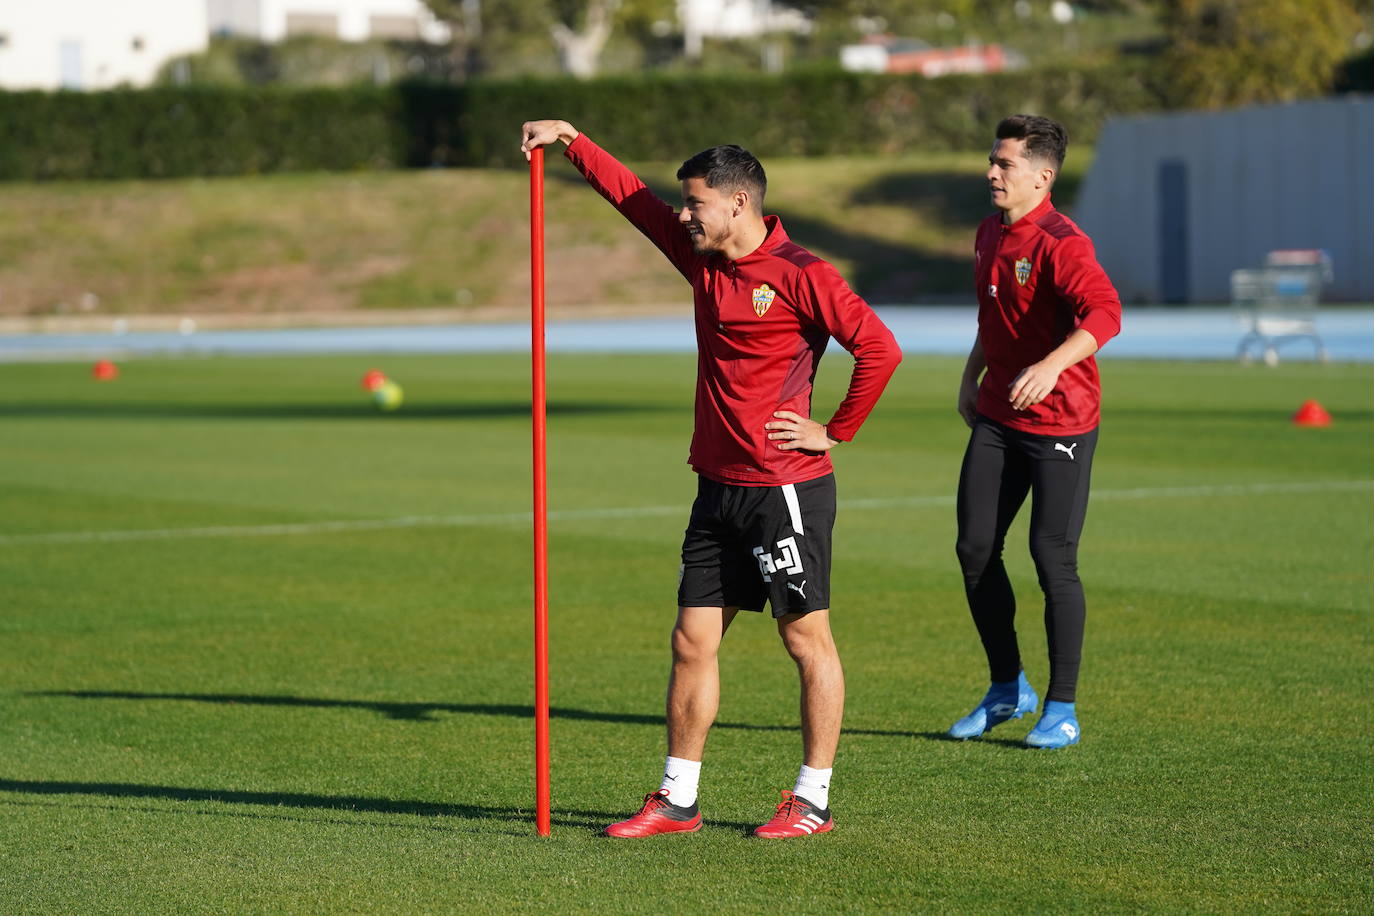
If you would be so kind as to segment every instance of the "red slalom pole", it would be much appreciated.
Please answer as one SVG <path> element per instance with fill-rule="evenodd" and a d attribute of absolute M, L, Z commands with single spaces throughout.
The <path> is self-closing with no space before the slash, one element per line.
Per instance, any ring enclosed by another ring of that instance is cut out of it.
<path fill-rule="evenodd" d="M 544 220 L 543 190 L 544 180 L 543 147 L 530 151 L 530 211 L 532 344 L 533 494 L 534 578 L 535 744 L 537 823 L 538 835 L 549 836 L 551 831 L 549 724 L 547 531 L 547 458 L 545 343 Z"/>

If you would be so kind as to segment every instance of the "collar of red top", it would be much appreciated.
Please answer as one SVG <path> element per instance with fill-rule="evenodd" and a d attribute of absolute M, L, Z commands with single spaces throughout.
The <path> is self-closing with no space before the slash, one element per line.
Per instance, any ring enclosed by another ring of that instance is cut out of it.
<path fill-rule="evenodd" d="M 1043 201 L 1031 211 L 1013 223 L 1009 225 L 999 220 L 999 224 L 1003 232 L 1008 233 L 1035 226 L 1041 218 L 1049 213 L 1053 208 L 1051 196 L 1047 194 Z"/>
<path fill-rule="evenodd" d="M 729 260 L 718 254 L 717 257 L 727 266 L 748 261 L 754 258 L 763 256 L 776 247 L 790 240 L 782 225 L 779 217 L 775 215 L 768 215 L 763 218 L 768 233 L 763 242 L 751 252 L 734 261 Z"/>

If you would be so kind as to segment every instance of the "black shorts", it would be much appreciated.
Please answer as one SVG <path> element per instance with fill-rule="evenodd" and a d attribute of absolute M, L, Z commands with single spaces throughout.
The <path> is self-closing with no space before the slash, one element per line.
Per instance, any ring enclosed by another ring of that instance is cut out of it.
<path fill-rule="evenodd" d="M 698 491 L 684 539 L 677 604 L 684 607 L 732 607 L 761 612 L 767 599 L 774 617 L 829 608 L 832 533 L 836 503 L 834 474 L 795 484 L 766 487 L 722 484 L 700 476 Z"/>

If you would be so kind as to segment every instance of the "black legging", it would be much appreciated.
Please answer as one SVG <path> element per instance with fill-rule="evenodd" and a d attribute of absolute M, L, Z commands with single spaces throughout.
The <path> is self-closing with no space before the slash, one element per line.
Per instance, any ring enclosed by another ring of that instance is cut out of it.
<path fill-rule="evenodd" d="M 964 578 L 968 603 L 989 661 L 992 682 L 1015 681 L 1022 667 L 1014 625 L 1015 599 L 1002 558 L 1006 533 L 1029 492 L 1033 494 L 1029 544 L 1045 600 L 1045 620 L 1051 669 L 1047 700 L 1074 702 L 1079 671 L 1086 610 L 1083 590 L 1077 571 L 1077 548 L 1086 513 L 1092 459 L 1098 431 L 1063 437 L 1022 433 L 980 416 L 972 431 L 961 470 L 957 504 L 958 538 L 956 548 Z"/>

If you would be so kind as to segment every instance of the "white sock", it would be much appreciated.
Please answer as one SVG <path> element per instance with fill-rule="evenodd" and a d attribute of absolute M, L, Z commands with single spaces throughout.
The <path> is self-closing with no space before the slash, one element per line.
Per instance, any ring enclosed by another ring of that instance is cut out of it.
<path fill-rule="evenodd" d="M 793 794 L 800 797 L 818 808 L 823 810 L 828 808 L 828 796 L 833 768 L 823 769 L 815 769 L 802 764 Z"/>
<path fill-rule="evenodd" d="M 660 790 L 668 790 L 668 801 L 675 806 L 689 807 L 696 802 L 698 791 L 701 761 L 694 761 L 668 756 L 665 763 L 665 770 Z"/>

